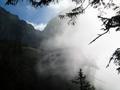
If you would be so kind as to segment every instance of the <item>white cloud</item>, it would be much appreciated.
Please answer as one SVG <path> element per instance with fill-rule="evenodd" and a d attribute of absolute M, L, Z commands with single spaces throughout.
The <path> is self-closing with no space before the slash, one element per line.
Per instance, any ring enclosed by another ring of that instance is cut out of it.
<path fill-rule="evenodd" d="M 42 24 L 44 23 L 36 24 L 28 21 L 26 22 L 30 24 L 37 30 L 43 31 L 47 24 Z"/>
<path fill-rule="evenodd" d="M 32 25 L 36 28 L 35 29 L 42 31 L 43 31 L 46 26 L 47 25 L 42 23 L 40 24 L 34 24 Z"/>
<path fill-rule="evenodd" d="M 69 8 L 69 9 L 75 7 L 76 3 L 74 2 L 71 1 L 73 0 L 59 0 L 59 3 L 54 3 L 56 4 L 52 3 L 50 4 L 49 8 L 50 8 L 56 12 L 58 13 L 65 10 Z"/>
<path fill-rule="evenodd" d="M 96 41 L 96 42 L 91 45 L 88 46 L 88 43 L 97 35 L 99 30 L 101 29 L 100 25 L 101 23 L 97 20 L 96 13 L 97 12 L 93 11 L 88 10 L 87 14 L 83 14 L 85 15 L 83 16 L 78 17 L 79 20 L 76 26 L 74 27 L 68 26 L 67 27 L 63 21 L 61 26 L 61 24 L 55 25 L 57 24 L 56 22 L 52 24 L 52 25 L 49 29 L 52 27 L 53 29 L 58 30 L 62 30 L 66 31 L 62 34 L 56 36 L 53 40 L 53 37 L 49 42 L 48 44 L 49 46 L 63 47 L 67 48 L 69 50 L 66 50 L 66 56 L 69 61 L 67 62 L 66 66 L 69 67 L 70 71 L 72 73 L 81 66 L 86 68 L 87 67 L 90 72 L 89 73 L 95 77 L 96 81 L 95 82 L 97 86 L 105 88 L 102 90 L 120 90 L 119 82 L 120 82 L 118 75 L 116 75 L 114 69 L 112 68 L 105 69 L 106 66 L 109 60 L 110 55 L 111 55 L 116 48 L 120 46 L 120 43 L 118 43 L 118 38 L 120 38 L 120 37 L 119 33 L 114 33 L 107 34 L 102 37 Z M 52 4 L 48 7 L 50 8 L 57 13 L 59 13 L 69 8 L 74 8 L 70 6 L 75 6 L 75 3 L 72 3 L 71 0 L 62 0 L 57 4 Z M 31 23 L 36 29 L 40 30 L 44 30 L 44 29 L 46 26 L 46 24 L 37 24 Z M 100 70 L 96 70 L 96 75 L 95 73 L 91 74 L 93 69 L 90 69 L 96 67 L 96 62 Z M 54 45 L 52 44 L 55 43 Z"/>
<path fill-rule="evenodd" d="M 89 45 L 87 44 L 96 37 L 98 33 L 101 33 L 100 30 L 102 28 L 101 25 L 102 24 L 97 17 L 97 12 L 91 8 L 83 15 L 81 15 L 76 19 L 78 20 L 75 26 L 67 26 L 65 22 L 69 21 L 65 19 L 60 21 L 54 20 L 56 22 L 49 22 L 48 26 L 47 26 L 49 31 L 51 27 L 53 31 L 58 31 L 62 30 L 63 31 L 62 35 L 61 32 L 56 34 L 54 38 L 49 38 L 48 42 L 47 43 L 48 47 L 52 48 L 63 48 L 64 52 L 65 50 L 64 54 L 66 57 L 66 64 L 65 62 L 66 67 L 70 73 L 70 74 L 68 75 L 73 74 L 77 71 L 79 67 L 83 67 L 83 68 L 86 72 L 89 75 L 93 77 L 90 77 L 97 87 L 97 90 L 120 90 L 120 84 L 119 86 L 120 78 L 115 71 L 114 65 L 109 65 L 111 66 L 107 69 L 105 68 L 109 60 L 110 56 L 111 54 L 112 56 L 113 51 L 120 46 L 120 42 L 118 42 L 118 38 L 120 38 L 119 31 L 118 33 L 114 32 L 114 30 L 109 34 L 107 34 L 97 40 L 93 44 Z"/>
<path fill-rule="evenodd" d="M 79 68 L 83 68 L 83 69 L 88 76 L 92 77 L 92 81 L 94 81 L 94 78 L 96 69 L 98 69 L 94 56 L 90 56 L 92 55 L 91 51 L 88 50 L 88 44 L 91 39 L 90 40 L 90 36 L 89 29 L 87 33 L 87 29 L 91 28 L 91 31 L 94 27 L 94 24 L 96 23 L 91 23 L 92 19 L 88 17 L 89 15 L 90 17 L 95 13 L 91 13 L 93 14 L 87 15 L 87 18 L 86 17 L 78 18 L 81 19 L 79 24 L 74 26 L 68 26 L 68 24 L 66 23 L 64 23 L 68 21 L 68 19 L 61 20 L 56 18 L 54 18 L 58 20 L 54 20 L 53 18 L 53 21 L 49 22 L 46 28 L 48 31 L 49 32 L 52 27 L 52 30 L 55 35 L 52 36 L 54 37 L 49 38 L 49 39 L 46 43 L 48 48 L 49 47 L 51 49 L 53 48 L 58 49 L 60 48 L 63 52 L 65 56 L 65 69 L 67 69 L 67 73 L 71 76 L 72 76 L 78 72 Z M 86 26 L 87 23 L 87 28 Z M 88 22 L 87 20 L 88 18 Z"/>

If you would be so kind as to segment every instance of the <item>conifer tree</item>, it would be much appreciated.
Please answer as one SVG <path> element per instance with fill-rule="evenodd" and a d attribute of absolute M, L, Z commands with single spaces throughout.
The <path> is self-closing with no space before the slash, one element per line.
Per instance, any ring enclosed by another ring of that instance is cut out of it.
<path fill-rule="evenodd" d="M 78 86 L 79 88 L 79 90 L 95 90 L 95 87 L 92 85 L 90 83 L 86 78 L 86 75 L 84 75 L 81 68 L 80 70 L 77 77 L 72 80 L 72 83 Z"/>

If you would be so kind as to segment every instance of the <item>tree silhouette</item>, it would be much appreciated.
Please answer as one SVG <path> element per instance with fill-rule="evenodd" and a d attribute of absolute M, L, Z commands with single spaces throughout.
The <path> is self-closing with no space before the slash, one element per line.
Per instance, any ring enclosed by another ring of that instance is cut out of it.
<path fill-rule="evenodd" d="M 75 20 L 77 16 L 84 13 L 89 6 L 90 6 L 96 9 L 101 13 L 106 12 L 103 10 L 107 9 L 111 9 L 110 8 L 117 14 L 115 16 L 109 17 L 111 18 L 104 17 L 101 15 L 98 16 L 98 18 L 100 18 L 103 23 L 103 25 L 106 27 L 101 29 L 104 31 L 102 34 L 97 34 L 99 35 L 88 44 L 90 44 L 97 40 L 100 37 L 104 35 L 109 32 L 111 28 L 115 28 L 117 27 L 116 31 L 119 31 L 120 27 L 120 6 L 117 5 L 114 1 L 115 0 L 108 0 L 110 1 L 104 0 L 73 0 L 71 1 L 76 2 L 77 6 L 70 11 L 71 12 L 66 12 L 66 14 L 64 15 L 59 15 L 60 19 L 61 18 L 69 17 L 70 19 L 68 23 L 69 24 L 75 25 L 76 21 L 75 23 Z M 47 6 L 52 2 L 57 2 L 58 4 L 59 0 L 28 0 L 31 4 L 32 6 L 36 7 Z M 19 2 L 22 1 L 26 1 L 24 0 L 6 0 L 6 4 L 9 5 L 9 4 L 14 5 L 15 5 Z M 87 1 L 87 5 L 86 3 Z"/>
<path fill-rule="evenodd" d="M 88 80 L 87 82 L 86 75 L 83 74 L 82 69 L 80 69 L 80 70 L 77 77 L 71 81 L 73 82 L 71 83 L 75 83 L 73 84 L 78 85 L 79 89 L 80 90 L 95 90 L 95 87 L 93 85 L 92 86 Z"/>
<path fill-rule="evenodd" d="M 100 29 L 103 30 L 103 33 L 98 34 L 98 36 L 93 39 L 89 44 L 93 43 L 94 42 L 101 37 L 109 32 L 110 32 L 111 28 L 114 28 L 115 31 L 120 31 L 120 5 L 115 2 L 115 0 L 72 0 L 70 1 L 76 2 L 76 7 L 71 10 L 70 12 L 66 12 L 65 14 L 61 15 L 58 16 L 62 19 L 67 17 L 71 20 L 68 21 L 68 25 L 69 24 L 75 25 L 77 16 L 81 14 L 83 14 L 87 11 L 85 10 L 89 8 L 87 7 L 91 7 L 98 10 L 100 14 L 99 16 L 98 14 L 98 17 L 102 22 L 104 26 L 105 27 Z M 59 0 L 28 0 L 32 6 L 36 7 L 47 6 L 52 2 L 56 2 L 59 3 Z M 113 61 L 114 59 L 115 64 L 117 63 L 118 66 L 120 66 L 120 64 L 118 63 L 120 59 L 119 60 L 120 56 L 118 53 L 119 52 L 120 52 L 120 51 L 118 51 L 120 49 L 117 49 L 113 54 L 107 67 L 108 67 L 112 59 Z M 6 4 L 9 5 L 15 5 L 21 1 L 26 1 L 24 0 L 6 0 Z M 109 17 L 105 14 L 107 10 L 109 10 L 110 8 L 113 12 L 114 10 L 115 15 L 114 15 L 110 17 Z M 118 71 L 120 71 L 120 68 L 117 68 Z M 103 12 L 104 14 L 104 15 L 102 14 Z M 117 58 L 114 58 L 115 57 Z"/>
<path fill-rule="evenodd" d="M 116 71 L 117 69 L 119 75 L 120 71 L 120 48 L 117 48 L 110 59 L 108 65 L 107 64 L 106 68 L 109 67 L 110 64 L 113 59 L 114 64 L 119 67 L 116 68 Z"/>
<path fill-rule="evenodd" d="M 35 7 L 47 5 L 49 5 L 50 2 L 54 2 L 58 0 L 27 0 Z M 9 5 L 9 4 L 14 5 L 15 5 L 20 1 L 26 1 L 24 0 L 6 0 L 6 4 Z"/>
<path fill-rule="evenodd" d="M 111 28 L 113 28 L 117 27 L 116 30 L 117 31 L 119 31 L 120 29 L 120 15 L 115 15 L 117 16 L 114 16 L 110 18 L 106 18 L 99 16 L 97 17 L 100 18 L 102 20 L 103 24 L 103 25 L 106 27 L 101 29 L 106 32 L 103 33 L 101 34 L 97 34 L 99 35 L 89 43 L 91 44 L 92 43 L 100 37 L 109 32 Z"/>

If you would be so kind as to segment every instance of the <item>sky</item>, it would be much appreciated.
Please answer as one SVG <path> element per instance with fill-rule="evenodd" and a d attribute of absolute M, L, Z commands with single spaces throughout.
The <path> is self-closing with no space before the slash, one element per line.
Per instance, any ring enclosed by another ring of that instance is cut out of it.
<path fill-rule="evenodd" d="M 60 20 L 56 19 L 56 16 L 61 12 L 67 11 L 70 6 L 72 6 L 76 5 L 68 0 L 64 0 L 60 2 L 60 3 L 56 5 L 52 4 L 48 7 L 44 7 L 36 9 L 32 7 L 27 3 L 29 2 L 19 3 L 18 5 L 14 6 L 8 6 L 4 5 L 4 0 L 0 1 L 0 6 L 4 7 L 7 10 L 14 14 L 19 16 L 21 20 L 22 19 L 32 24 L 36 28 L 40 30 L 43 30 L 46 26 L 49 30 L 51 28 L 57 30 L 63 30 L 65 31 L 61 34 L 62 33 L 57 33 L 57 34 L 54 38 L 50 39 L 50 42 L 47 42 L 50 48 L 53 47 L 53 43 L 54 43 L 54 47 L 61 48 L 59 47 L 68 48 L 65 52 L 65 53 L 67 60 L 71 60 L 70 61 L 66 61 L 66 65 L 69 70 L 71 70 L 70 73 L 76 72 L 80 66 L 84 69 L 84 71 L 90 75 L 92 76 L 89 76 L 95 79 L 93 81 L 97 87 L 98 90 L 120 90 L 120 84 L 119 86 L 120 80 L 120 74 L 119 76 L 116 70 L 115 72 L 115 68 L 114 64 L 110 64 L 110 68 L 106 68 L 106 66 L 108 62 L 110 57 L 114 51 L 114 50 L 120 46 L 120 43 L 118 42 L 118 38 L 120 38 L 120 32 L 116 32 L 112 29 L 110 33 L 105 35 L 99 39 L 94 43 L 90 45 L 88 45 L 89 42 L 96 37 L 98 33 L 101 33 L 100 28 L 101 30 L 101 24 L 102 24 L 98 18 L 97 17 L 98 13 L 96 10 L 89 8 L 84 15 L 80 15 L 77 19 L 77 24 L 74 26 L 69 26 L 65 23 L 68 19 L 63 20 L 59 21 Z M 108 16 L 110 16 L 115 13 L 113 13 L 110 11 L 108 11 Z M 51 23 L 51 21 L 53 21 L 51 25 L 46 25 Z M 58 20 L 60 23 L 59 25 Z"/>
<path fill-rule="evenodd" d="M 37 23 L 35 24 L 43 23 L 47 23 L 53 16 L 54 18 L 55 12 L 50 9 L 51 8 L 45 7 L 35 9 L 34 7 L 30 7 L 32 6 L 28 3 L 30 2 L 24 1 L 23 2 L 21 1 L 15 6 L 9 5 L 5 5 L 5 0 L 0 0 L 0 5 L 6 9 L 7 10 L 14 14 L 19 16 L 20 18 L 21 19 L 26 20 L 30 22 Z"/>
<path fill-rule="evenodd" d="M 71 5 L 74 5 L 74 3 L 70 2 L 69 3 L 67 2 L 71 0 L 62 0 L 58 3 L 60 4 L 56 4 L 52 3 L 48 6 L 47 7 L 45 6 L 44 8 L 44 5 L 41 9 L 40 7 L 36 8 L 32 7 L 28 1 L 24 0 L 23 2 L 21 1 L 15 6 L 9 5 L 5 5 L 5 0 L 0 0 L 0 6 L 4 8 L 8 11 L 15 15 L 18 15 L 20 19 L 24 20 L 31 24 L 36 28 L 34 29 L 38 29 L 42 30 L 41 29 L 43 30 L 49 21 L 56 16 L 62 11 L 66 9 Z"/>
<path fill-rule="evenodd" d="M 56 16 L 56 12 L 50 8 L 46 7 L 38 8 L 37 9 L 33 7 L 28 3 L 30 2 L 24 1 L 25 2 L 20 2 L 15 6 L 9 5 L 5 5 L 5 0 L 0 0 L 0 6 L 1 6 L 7 10 L 8 11 L 15 15 L 18 15 L 20 19 L 27 21 L 27 22 L 32 24 L 36 26 L 36 28 L 37 30 L 39 26 L 40 29 L 43 29 L 50 20 L 52 18 Z"/>

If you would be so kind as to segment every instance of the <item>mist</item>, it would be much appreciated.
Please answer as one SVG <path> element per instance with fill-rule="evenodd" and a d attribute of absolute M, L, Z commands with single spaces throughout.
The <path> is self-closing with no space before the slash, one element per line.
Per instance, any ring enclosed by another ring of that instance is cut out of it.
<path fill-rule="evenodd" d="M 110 32 L 104 35 L 91 44 L 88 44 L 99 34 L 104 32 L 99 29 L 103 28 L 102 23 L 97 16 L 100 15 L 99 10 L 95 10 L 91 7 L 92 8 L 88 7 L 83 14 L 80 15 L 75 18 L 75 25 L 68 23 L 71 18 L 66 17 L 63 19 L 61 19 L 57 16 L 54 18 L 54 16 L 59 14 L 61 15 L 72 10 L 77 5 L 70 0 L 62 0 L 57 4 L 51 4 L 46 8 L 50 8 L 46 11 L 43 7 L 43 14 L 38 13 L 39 19 L 37 16 L 33 15 L 32 20 L 25 19 L 21 19 L 17 16 L 10 13 L 7 11 L 0 7 L 0 13 L 1 18 L 0 22 L 1 24 L 0 29 L 1 27 L 1 33 L 0 31 L 1 36 L 0 41 L 1 39 L 0 57 L 1 75 L 0 80 L 2 84 L 0 88 L 2 90 L 6 89 L 11 90 L 50 90 L 79 90 L 75 86 L 71 81 L 75 77 L 77 76 L 80 69 L 81 68 L 86 76 L 88 81 L 94 86 L 95 86 L 96 90 L 120 90 L 119 81 L 120 83 L 120 78 L 116 70 L 115 71 L 116 67 L 112 61 L 110 64 L 110 68 L 105 68 L 109 60 L 114 51 L 120 46 L 118 39 L 120 38 L 120 32 L 115 33 L 115 29 L 110 29 Z M 111 17 L 115 15 L 115 13 L 107 9 L 107 13 L 106 16 Z M 29 12 L 31 13 L 30 16 L 32 16 L 32 12 L 34 14 L 33 7 L 32 8 L 28 6 Z M 29 14 L 23 13 L 23 18 L 27 16 Z M 40 18 L 45 15 L 45 18 Z M 22 7 L 21 10 L 25 10 Z M 17 8 L 15 11 L 19 11 Z M 34 23 L 38 21 L 40 23 Z M 26 20 L 27 22 L 23 21 Z M 49 19 L 52 18 L 52 20 Z"/>
<path fill-rule="evenodd" d="M 43 69 L 44 65 L 43 67 L 39 67 L 41 66 L 39 62 L 38 67 L 38 72 L 43 71 L 45 70 L 45 72 L 52 71 L 51 73 L 54 74 L 58 75 L 61 77 L 63 77 L 69 80 L 76 76 L 77 75 L 80 68 L 82 68 L 86 76 L 87 74 L 87 79 L 92 83 L 94 84 L 97 90 L 119 90 L 119 84 L 115 84 L 115 82 L 119 82 L 119 78 L 117 74 L 114 69 L 114 65 L 110 68 L 106 68 L 106 66 L 109 60 L 110 56 L 113 52 L 118 46 L 116 43 L 115 39 L 119 37 L 114 35 L 116 34 L 113 31 L 113 34 L 107 34 L 104 36 L 95 41 L 93 44 L 89 45 L 89 42 L 94 39 L 97 35 L 97 34 L 101 33 L 100 29 L 102 28 L 102 24 L 100 20 L 97 18 L 98 12 L 92 9 L 89 9 L 85 14 L 81 15 L 76 18 L 76 24 L 74 25 L 68 25 L 69 18 L 62 19 L 62 20 L 58 17 L 56 17 L 50 21 L 43 32 L 44 32 L 47 38 L 47 39 L 44 40 L 42 44 L 46 50 L 51 51 L 53 51 L 51 60 L 44 69 L 44 70 Z M 57 57 L 56 53 L 60 54 Z M 115 44 L 111 44 L 112 41 Z M 49 74 L 51 74 L 50 73 L 46 73 Z"/>
<path fill-rule="evenodd" d="M 88 14 L 87 18 L 83 15 L 82 17 L 78 17 L 78 20 L 76 20 L 77 22 L 75 26 L 71 25 L 68 25 L 67 21 L 70 20 L 67 18 L 62 20 L 58 17 L 55 18 L 50 21 L 43 32 L 46 35 L 47 39 L 45 39 L 42 43 L 42 47 L 50 53 L 45 55 L 44 59 L 42 59 L 42 62 L 40 61 L 37 66 L 38 68 L 37 73 L 38 71 L 38 74 L 44 73 L 46 75 L 52 74 L 53 75 L 58 75 L 67 79 L 70 80 L 77 75 L 78 75 L 79 69 L 82 68 L 83 70 L 83 71 L 87 77 L 88 80 L 92 83 L 96 82 L 95 81 L 95 76 L 96 70 L 98 70 L 99 69 L 96 63 L 96 57 L 93 56 L 93 51 L 90 50 L 91 46 L 88 45 L 88 44 L 92 38 L 91 33 L 93 33 L 92 31 L 99 27 L 95 26 L 94 28 L 94 23 L 91 23 L 91 18 L 88 18 L 92 16 L 91 14 Z M 47 62 L 47 64 L 43 64 L 43 62 Z M 94 22 L 98 21 L 97 20 L 93 21 Z M 91 30 L 88 29 L 91 28 Z"/>

